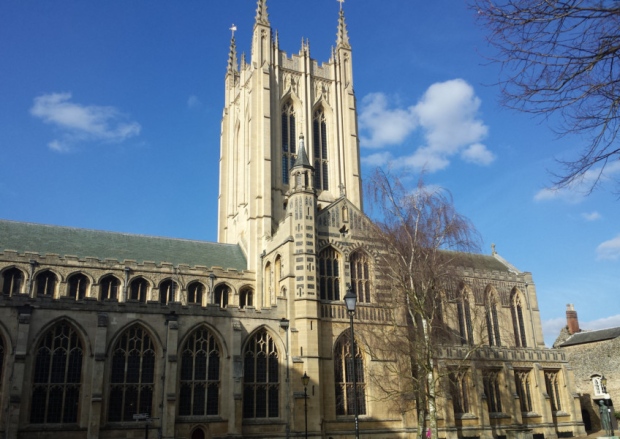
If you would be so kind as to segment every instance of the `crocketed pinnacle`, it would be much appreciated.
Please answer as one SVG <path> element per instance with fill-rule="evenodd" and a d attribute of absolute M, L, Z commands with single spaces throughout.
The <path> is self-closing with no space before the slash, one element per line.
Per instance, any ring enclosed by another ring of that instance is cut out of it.
<path fill-rule="evenodd" d="M 350 48 L 348 34 L 345 21 L 344 12 L 341 8 L 339 15 L 338 27 L 337 36 L 337 47 L 343 47 Z"/>
<path fill-rule="evenodd" d="M 267 11 L 266 0 L 258 0 L 258 1 L 255 20 L 256 24 L 270 25 L 269 24 L 268 15 Z"/>
<path fill-rule="evenodd" d="M 233 72 L 237 71 L 237 60 L 236 45 L 234 35 L 231 39 L 229 54 L 228 61 L 227 71 L 229 72 Z"/>

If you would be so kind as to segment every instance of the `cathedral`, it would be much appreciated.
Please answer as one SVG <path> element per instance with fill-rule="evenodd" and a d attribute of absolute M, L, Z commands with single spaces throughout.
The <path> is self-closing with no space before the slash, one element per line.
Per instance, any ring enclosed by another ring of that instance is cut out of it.
<path fill-rule="evenodd" d="M 303 41 L 299 53 L 290 55 L 280 50 L 278 34 L 271 27 L 265 0 L 257 0 L 249 60 L 238 56 L 234 34 L 231 40 L 225 78 L 225 99 L 222 118 L 217 243 L 116 233 L 0 220 L 0 435 L 6 439 L 183 438 L 263 438 L 366 439 L 412 438 L 425 428 L 413 414 L 396 411 L 371 377 L 379 371 L 384 360 L 373 357 L 361 338 L 351 348 L 350 319 L 343 299 L 351 284 L 356 295 L 355 328 L 386 323 L 374 297 L 376 266 L 365 235 L 356 100 L 354 92 L 352 53 L 342 5 L 333 11 L 338 33 L 329 60 L 320 64 L 310 57 L 309 45 Z M 450 325 L 462 336 L 439 350 L 438 368 L 447 367 L 464 352 L 463 345 L 476 342 L 479 348 L 448 393 L 439 397 L 437 410 L 439 439 L 552 439 L 584 435 L 578 393 L 564 352 L 545 348 L 532 274 L 520 271 L 493 251 L 491 255 L 469 255 L 469 265 L 459 268 L 469 298 L 454 305 L 464 310 Z M 476 309 L 488 311 L 479 332 L 470 330 Z"/>

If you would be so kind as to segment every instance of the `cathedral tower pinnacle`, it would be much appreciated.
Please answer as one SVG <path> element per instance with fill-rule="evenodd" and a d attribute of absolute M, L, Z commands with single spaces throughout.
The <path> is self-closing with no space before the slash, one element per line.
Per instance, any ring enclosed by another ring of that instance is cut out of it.
<path fill-rule="evenodd" d="M 249 269 L 256 269 L 260 264 L 260 255 L 270 246 L 290 214 L 290 196 L 303 187 L 307 197 L 313 198 L 313 207 L 318 212 L 345 196 L 357 209 L 362 209 L 361 185 L 356 105 L 352 84 L 351 49 L 341 4 L 338 23 L 338 44 L 328 62 L 320 63 L 311 58 L 308 39 L 302 38 L 302 50 L 290 56 L 280 49 L 280 35 L 275 38 L 268 17 L 266 0 L 257 0 L 252 37 L 250 61 L 246 62 L 243 57 L 237 67 L 237 48 L 233 33 L 228 58 L 225 107 L 223 113 L 221 132 L 220 179 L 218 241 L 240 245 L 246 254 Z M 303 166 L 303 184 L 297 187 L 291 171 L 298 166 Z M 299 133 L 306 136 L 298 143 Z"/>

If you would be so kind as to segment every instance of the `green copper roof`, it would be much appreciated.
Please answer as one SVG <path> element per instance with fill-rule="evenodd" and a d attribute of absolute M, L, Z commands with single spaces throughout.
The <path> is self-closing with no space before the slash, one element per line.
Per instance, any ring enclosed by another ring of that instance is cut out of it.
<path fill-rule="evenodd" d="M 163 263 L 178 265 L 217 267 L 228 269 L 245 270 L 247 267 L 246 258 L 238 245 L 223 244 L 201 241 L 147 236 L 55 226 L 0 220 L 0 251 L 11 250 L 21 253 L 28 252 L 40 254 L 57 254 L 61 256 L 74 256 L 81 258 L 111 259 L 120 261 L 131 260 L 141 263 L 148 261 L 158 264 Z"/>

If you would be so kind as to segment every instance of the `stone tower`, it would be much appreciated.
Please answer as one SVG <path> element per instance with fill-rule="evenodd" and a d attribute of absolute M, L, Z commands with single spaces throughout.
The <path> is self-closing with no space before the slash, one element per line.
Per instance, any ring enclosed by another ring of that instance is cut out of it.
<path fill-rule="evenodd" d="M 309 43 L 303 40 L 300 52 L 289 57 L 279 49 L 278 39 L 272 30 L 268 17 L 266 0 L 258 0 L 251 46 L 251 58 L 248 63 L 242 56 L 238 65 L 236 42 L 232 37 L 225 81 L 225 104 L 221 125 L 220 184 L 219 198 L 218 241 L 224 243 L 239 244 L 247 255 L 248 269 L 258 270 L 260 256 L 269 246 L 268 242 L 277 232 L 286 215 L 289 199 L 287 194 L 291 188 L 290 172 L 299 154 L 297 144 L 300 134 L 307 139 L 308 163 L 314 167 L 314 182 L 318 203 L 317 208 L 322 209 L 344 196 L 358 209 L 362 209 L 359 147 L 351 59 L 351 49 L 342 8 L 338 20 L 336 46 L 329 61 L 320 65 L 310 57 Z"/>

